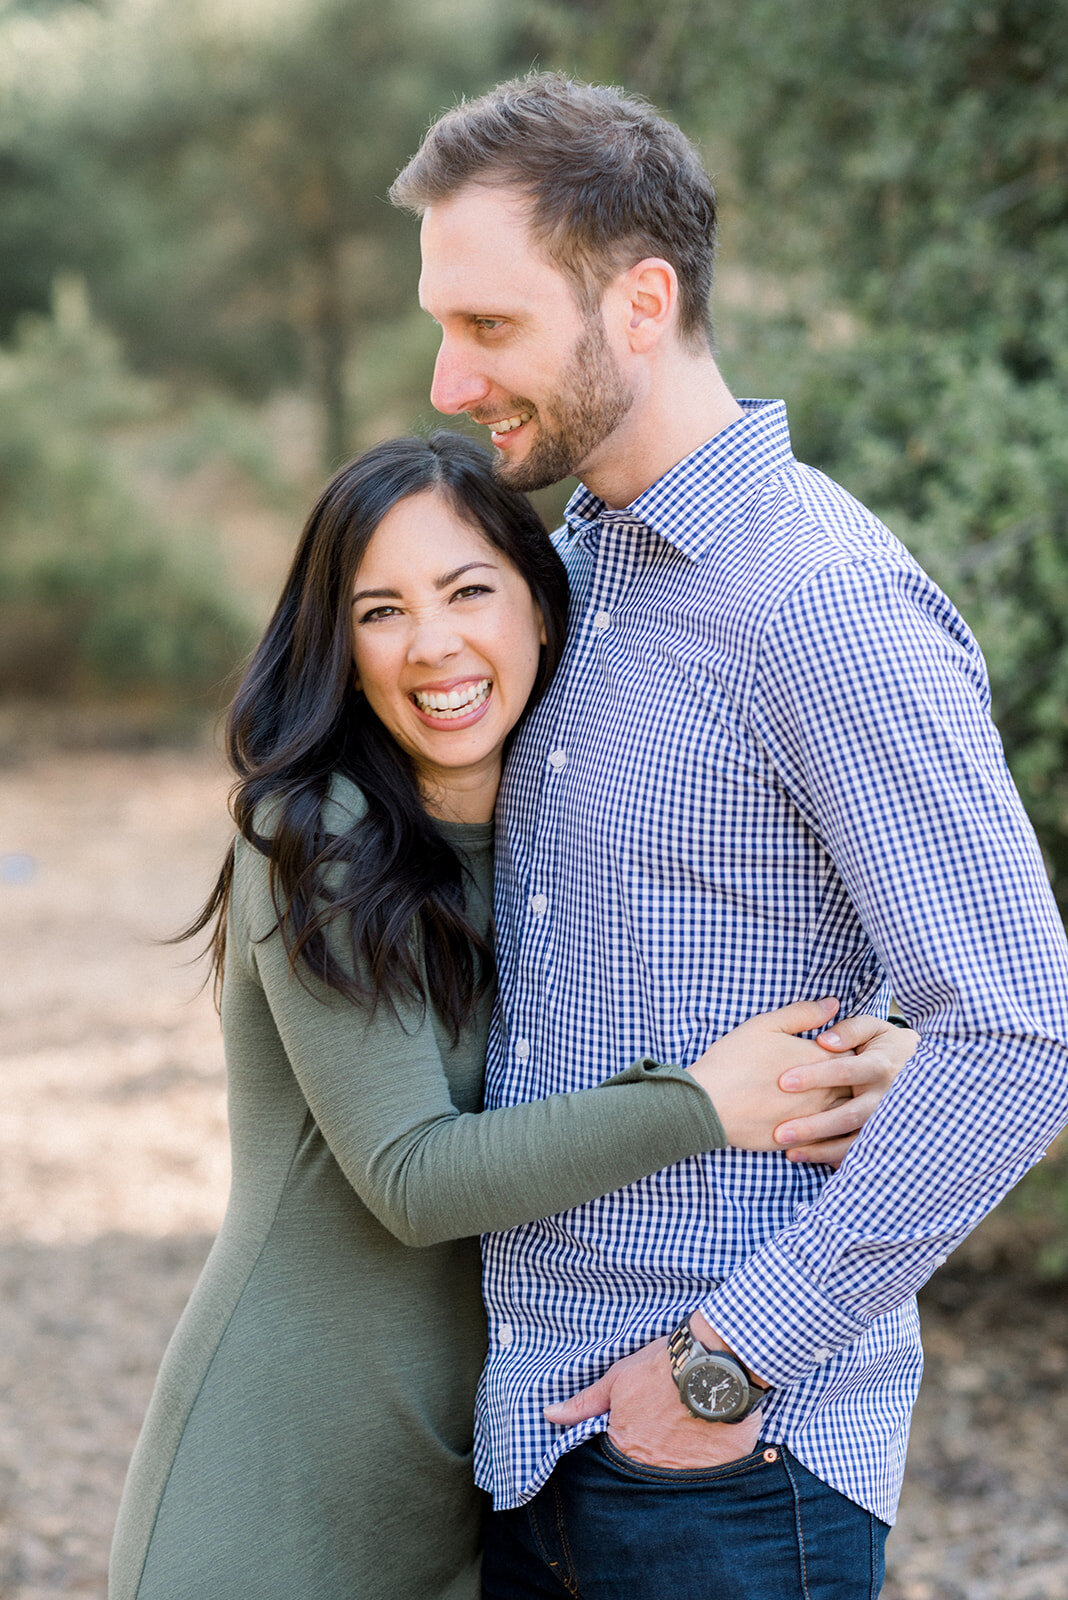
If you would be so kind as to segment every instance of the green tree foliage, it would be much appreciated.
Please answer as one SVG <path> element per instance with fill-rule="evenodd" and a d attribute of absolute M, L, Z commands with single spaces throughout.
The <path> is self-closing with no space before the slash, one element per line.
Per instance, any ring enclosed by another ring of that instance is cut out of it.
<path fill-rule="evenodd" d="M 102 439 L 111 428 L 143 422 L 155 413 L 159 401 L 151 389 L 126 371 L 114 340 L 91 319 L 82 285 L 76 280 L 60 284 L 53 316 L 24 318 L 10 347 L 0 350 L 0 691 L 83 700 L 102 696 L 153 696 L 175 707 L 217 706 L 221 688 L 248 639 L 248 628 L 200 550 L 181 562 L 112 466 Z"/>
<path fill-rule="evenodd" d="M 0 246 L 15 264 L 0 294 L 0 319 L 42 304 L 54 273 L 74 268 L 86 276 L 95 303 L 141 369 L 194 381 L 221 380 L 245 395 L 262 395 L 285 383 L 311 388 L 323 407 L 326 460 L 331 464 L 353 448 L 349 401 L 363 329 L 409 313 L 417 271 L 416 232 L 384 200 L 387 188 L 436 109 L 495 75 L 500 27 L 487 0 L 301 0 L 230 0 L 222 7 L 204 0 L 104 0 L 95 8 L 70 9 L 46 28 L 20 15 L 9 26 L 9 112 L 0 122 Z"/>
<path fill-rule="evenodd" d="M 517 62 L 572 73 L 589 81 L 623 85 L 628 91 L 646 96 L 670 114 L 683 117 L 692 135 L 706 123 L 705 108 L 715 81 L 720 29 L 738 27 L 737 8 L 729 10 L 724 0 L 660 0 L 653 6 L 646 0 L 526 0 L 514 15 L 512 55 Z"/>

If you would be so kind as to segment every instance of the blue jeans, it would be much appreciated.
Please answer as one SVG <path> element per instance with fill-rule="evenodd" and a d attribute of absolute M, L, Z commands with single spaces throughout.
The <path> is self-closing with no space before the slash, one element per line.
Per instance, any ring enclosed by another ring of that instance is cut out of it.
<path fill-rule="evenodd" d="M 492 1512 L 487 1520 L 483 1572 L 484 1600 L 531 1600 L 568 1594 L 583 1600 L 876 1600 L 883 1582 L 886 1524 L 815 1478 L 780 1446 L 759 1444 L 753 1454 L 722 1466 L 695 1471 L 649 1467 L 621 1455 L 601 1433 L 565 1456 L 534 1500 L 514 1510 Z"/>

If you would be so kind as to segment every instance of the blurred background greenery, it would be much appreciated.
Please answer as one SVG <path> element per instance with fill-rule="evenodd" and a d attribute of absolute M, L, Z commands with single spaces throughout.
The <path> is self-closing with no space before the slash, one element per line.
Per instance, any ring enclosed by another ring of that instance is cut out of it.
<path fill-rule="evenodd" d="M 1058 900 L 1068 910 L 1068 328 L 1068 0 L 746 0 L 351 0 L 0 0 L 0 696 L 25 706 L 121 711 L 141 735 L 171 734 L 220 706 L 233 668 L 267 609 L 311 492 L 332 465 L 374 439 L 434 421 L 426 396 L 435 332 L 416 307 L 417 229 L 385 202 L 389 183 L 439 109 L 531 64 L 622 84 L 649 96 L 698 140 L 720 192 L 724 229 L 715 312 L 722 365 L 735 392 L 786 397 L 798 456 L 829 471 L 888 521 L 961 606 L 986 650 L 1006 752 L 1044 848 Z M 1068 1175 L 1062 1155 L 1023 1193 L 1049 1272 L 1067 1270 Z"/>

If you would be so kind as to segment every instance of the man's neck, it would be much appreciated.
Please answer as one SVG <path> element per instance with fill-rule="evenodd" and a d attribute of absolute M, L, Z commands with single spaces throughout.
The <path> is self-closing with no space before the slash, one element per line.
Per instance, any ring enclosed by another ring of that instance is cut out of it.
<path fill-rule="evenodd" d="M 611 508 L 620 509 L 628 505 L 686 456 L 745 414 L 728 389 L 712 356 L 677 350 L 670 361 L 663 362 L 622 423 L 583 466 L 580 474 L 583 484 Z"/>

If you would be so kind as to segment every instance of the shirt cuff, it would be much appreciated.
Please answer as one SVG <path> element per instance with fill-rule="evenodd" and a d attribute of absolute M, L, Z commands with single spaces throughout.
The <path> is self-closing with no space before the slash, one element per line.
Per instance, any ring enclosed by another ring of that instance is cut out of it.
<path fill-rule="evenodd" d="M 806 1379 L 834 1354 L 854 1342 L 869 1327 L 867 1322 L 845 1312 L 819 1288 L 806 1268 L 777 1242 L 770 1242 L 720 1285 L 697 1308 L 738 1359 L 776 1389 Z"/>

